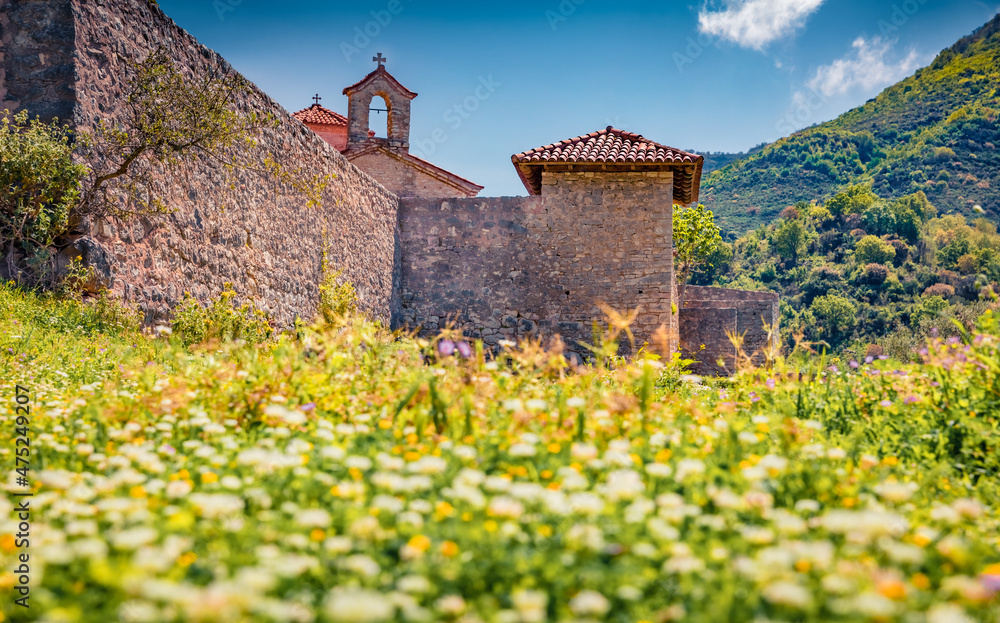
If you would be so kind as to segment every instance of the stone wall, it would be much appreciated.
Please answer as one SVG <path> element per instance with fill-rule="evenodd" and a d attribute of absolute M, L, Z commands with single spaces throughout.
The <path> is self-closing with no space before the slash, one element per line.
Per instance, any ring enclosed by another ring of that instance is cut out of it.
<path fill-rule="evenodd" d="M 54 2 L 50 0 L 0 0 L 0 115 L 5 108 L 15 112 L 27 104 L 31 114 L 50 120 L 55 117 L 66 120 L 71 118 L 74 106 L 74 53 L 75 27 L 70 1 Z"/>
<path fill-rule="evenodd" d="M 544 179 L 546 186 L 541 198 L 400 199 L 401 287 L 402 321 L 409 326 L 421 326 L 427 332 L 437 331 L 449 319 L 492 346 L 504 338 L 561 334 L 573 350 L 584 352 L 574 341 L 592 341 L 592 321 L 605 319 L 596 303 L 603 302 L 620 312 L 642 307 L 632 327 L 639 344 L 649 340 L 660 325 L 676 335 L 676 317 L 671 314 L 673 283 L 671 240 L 670 173 L 560 173 Z"/>
<path fill-rule="evenodd" d="M 744 291 L 712 287 L 703 287 L 687 285 L 684 290 L 684 299 L 680 312 L 680 346 L 684 356 L 697 360 L 691 370 L 697 374 L 714 375 L 733 373 L 736 366 L 736 348 L 726 334 L 743 335 L 743 351 L 759 364 L 763 359 L 763 353 L 768 347 L 778 348 L 779 295 L 775 293 Z M 774 327 L 770 335 L 765 329 L 765 323 Z"/>
<path fill-rule="evenodd" d="M 331 174 L 337 177 L 324 194 L 321 208 L 307 208 L 306 199 L 288 188 L 278 188 L 269 174 L 242 170 L 231 190 L 214 167 L 203 164 L 189 166 L 178 175 L 160 177 L 159 190 L 173 212 L 165 219 L 96 222 L 69 252 L 80 253 L 97 269 L 102 283 L 147 311 L 147 322 L 165 316 L 186 290 L 205 300 L 230 282 L 242 297 L 254 300 L 285 326 L 297 315 L 311 318 L 317 303 L 325 232 L 330 258 L 357 287 L 363 308 L 388 321 L 392 312 L 396 253 L 395 237 L 397 198 L 254 87 L 238 108 L 274 113 L 281 125 L 266 132 L 252 158 L 270 154 L 290 168 L 300 167 L 308 174 Z M 69 110 L 78 128 L 91 128 L 99 118 L 114 120 L 126 85 L 127 63 L 143 59 L 153 49 L 165 45 L 180 66 L 197 74 L 208 70 L 234 71 L 218 54 L 204 47 L 147 0 L 0 0 L 0 18 L 4 76 L 0 86 L 6 106 L 25 107 L 32 113 L 65 116 Z"/>

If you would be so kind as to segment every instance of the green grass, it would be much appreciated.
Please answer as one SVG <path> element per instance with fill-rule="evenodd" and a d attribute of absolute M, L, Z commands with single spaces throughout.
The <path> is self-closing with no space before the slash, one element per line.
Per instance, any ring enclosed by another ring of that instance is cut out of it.
<path fill-rule="evenodd" d="M 36 297 L 4 286 L 0 288 L 4 461 L 13 470 L 16 384 L 31 390 L 31 609 L 14 606 L 15 541 L 10 499 L 0 500 L 0 587 L 4 620 L 25 621 L 841 621 L 996 621 L 995 575 L 999 575 L 1000 366 L 997 320 L 988 314 L 967 341 L 932 343 L 921 365 L 816 360 L 699 384 L 680 378 L 676 364 L 647 359 L 617 368 L 570 368 L 562 355 L 527 342 L 488 362 L 476 343 L 463 356 L 442 343 L 394 335 L 358 317 L 313 327 L 254 346 L 230 341 L 185 348 L 180 340 L 117 329 L 102 333 L 93 307 Z"/>

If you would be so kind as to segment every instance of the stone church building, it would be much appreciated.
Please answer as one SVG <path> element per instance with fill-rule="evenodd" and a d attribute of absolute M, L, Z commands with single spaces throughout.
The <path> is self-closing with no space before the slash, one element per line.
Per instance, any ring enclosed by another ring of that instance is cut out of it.
<path fill-rule="evenodd" d="M 430 334 L 450 324 L 495 349 L 501 340 L 560 335 L 571 350 L 583 353 L 595 323 L 605 320 L 600 304 L 630 315 L 637 344 L 662 339 L 699 359 L 698 372 L 732 371 L 735 353 L 726 333 L 743 335 L 748 353 L 775 343 L 762 326 L 778 320 L 777 295 L 688 286 L 679 302 L 673 262 L 672 205 L 697 202 L 703 158 L 612 126 L 514 154 L 511 159 L 528 196 L 479 197 L 482 186 L 409 153 L 411 102 L 418 96 L 389 73 L 380 54 L 377 69 L 342 91 L 347 98 L 346 116 L 317 103 L 292 115 L 254 85 L 234 103 L 239 109 L 273 115 L 281 123 L 242 154 L 248 159 L 271 158 L 306 174 L 331 178 L 315 208 L 261 168 L 240 170 L 237 183 L 229 183 L 211 162 L 196 160 L 179 173 L 160 172 L 153 189 L 170 211 L 163 219 L 84 219 L 68 234 L 62 253 L 81 257 L 93 271 L 93 283 L 142 308 L 149 323 L 168 319 L 187 291 L 206 302 L 230 283 L 240 297 L 254 302 L 282 327 L 316 312 L 325 255 L 356 288 L 362 310 L 392 326 L 418 328 Z M 221 56 L 203 46 L 148 0 L 0 0 L 0 108 L 67 122 L 76 130 L 91 131 L 101 123 L 127 123 L 122 100 L 135 66 L 156 49 L 165 49 L 178 67 L 193 76 L 236 72 Z M 368 125 L 373 110 L 387 119 L 385 136 L 377 136 Z"/>
<path fill-rule="evenodd" d="M 726 333 L 746 333 L 747 348 L 764 347 L 763 323 L 777 319 L 777 295 L 688 286 L 684 303 L 678 301 L 673 262 L 672 205 L 697 203 L 704 157 L 676 149 L 612 126 L 513 155 L 511 159 L 529 197 L 475 198 L 482 187 L 408 153 L 412 100 L 417 96 L 388 72 L 379 53 L 377 69 L 342 92 L 349 98 L 347 117 L 316 104 L 293 115 L 347 157 L 349 161 L 400 197 L 401 289 L 401 324 L 433 333 L 451 321 L 488 345 L 530 335 L 562 335 L 572 345 L 591 340 L 592 323 L 604 315 L 598 304 L 637 313 L 632 328 L 640 345 L 657 334 L 698 359 L 700 372 L 714 371 L 718 357 L 732 361 L 733 348 Z M 387 137 L 377 138 L 368 121 L 382 112 L 388 115 Z"/>

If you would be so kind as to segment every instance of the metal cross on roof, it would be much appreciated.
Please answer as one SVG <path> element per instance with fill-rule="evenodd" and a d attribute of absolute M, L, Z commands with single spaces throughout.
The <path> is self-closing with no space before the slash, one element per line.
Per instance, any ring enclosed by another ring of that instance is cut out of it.
<path fill-rule="evenodd" d="M 318 105 L 321 99 L 322 99 L 317 93 L 313 98 L 316 105 Z"/>
<path fill-rule="evenodd" d="M 383 66 L 387 60 L 387 58 L 383 57 L 381 52 L 379 52 L 377 56 L 373 58 L 373 62 L 377 62 L 379 64 L 379 68 Z"/>

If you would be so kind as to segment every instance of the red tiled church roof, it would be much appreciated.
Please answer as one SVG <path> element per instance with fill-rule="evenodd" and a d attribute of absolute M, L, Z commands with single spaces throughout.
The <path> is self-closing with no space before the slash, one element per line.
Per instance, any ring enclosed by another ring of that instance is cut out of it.
<path fill-rule="evenodd" d="M 580 170 L 590 169 L 585 165 L 595 165 L 600 169 L 606 169 L 608 164 L 615 168 L 627 165 L 660 168 L 676 168 L 674 184 L 675 200 L 686 204 L 697 200 L 703 161 L 703 157 L 654 142 L 640 135 L 608 126 L 606 129 L 562 141 L 513 155 L 512 161 L 528 191 L 536 195 L 541 193 L 541 169 L 547 165 L 581 165 Z"/>
<path fill-rule="evenodd" d="M 337 126 L 347 126 L 348 122 L 347 117 L 326 108 L 318 104 L 314 104 L 308 108 L 292 113 L 295 118 L 304 123 L 311 124 Z"/>

